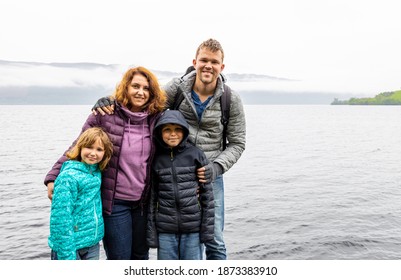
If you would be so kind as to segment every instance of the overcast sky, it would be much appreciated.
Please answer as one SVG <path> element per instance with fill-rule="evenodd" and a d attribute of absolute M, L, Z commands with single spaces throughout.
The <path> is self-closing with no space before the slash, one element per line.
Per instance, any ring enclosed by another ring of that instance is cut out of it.
<path fill-rule="evenodd" d="M 45 0 L 1 0 L 0 5 L 0 60 L 43 62 L 93 62 L 107 64 L 141 65 L 153 69 L 182 72 L 191 63 L 198 45 L 210 37 L 220 40 L 225 52 L 226 73 L 253 73 L 298 80 L 293 86 L 313 90 L 352 92 L 369 95 L 401 89 L 401 25 L 400 20 L 401 2 L 397 0 L 259 0 L 230 1 L 213 0 Z M 280 88 L 279 84 L 271 86 Z"/>

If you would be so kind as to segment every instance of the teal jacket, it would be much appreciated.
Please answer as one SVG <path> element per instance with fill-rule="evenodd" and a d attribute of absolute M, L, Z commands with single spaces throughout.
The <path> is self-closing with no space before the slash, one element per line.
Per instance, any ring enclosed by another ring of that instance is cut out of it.
<path fill-rule="evenodd" d="M 100 191 L 101 181 L 101 173 L 97 164 L 91 165 L 81 162 L 70 160 L 63 163 L 60 173 L 55 182 L 54 192 L 52 202 L 50 217 L 50 235 L 48 239 L 48 244 L 52 250 L 56 251 L 59 259 L 76 259 L 76 251 L 82 248 L 89 247 L 97 244 L 104 237 L 104 224 L 102 214 L 102 207 Z"/>

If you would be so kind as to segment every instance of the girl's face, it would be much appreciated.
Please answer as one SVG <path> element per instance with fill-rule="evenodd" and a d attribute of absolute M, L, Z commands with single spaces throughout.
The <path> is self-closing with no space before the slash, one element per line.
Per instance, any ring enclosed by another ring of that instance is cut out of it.
<path fill-rule="evenodd" d="M 81 161 L 86 163 L 87 164 L 94 164 L 98 163 L 102 160 L 105 153 L 104 145 L 103 144 L 100 140 L 101 139 L 97 139 L 95 143 L 92 146 L 88 147 L 83 147 L 81 151 Z"/>
<path fill-rule="evenodd" d="M 131 111 L 135 112 L 139 112 L 143 110 L 144 105 L 148 103 L 150 95 L 149 83 L 148 83 L 147 79 L 143 75 L 137 74 L 135 75 L 134 75 L 128 87 L 128 97 L 132 106 Z"/>

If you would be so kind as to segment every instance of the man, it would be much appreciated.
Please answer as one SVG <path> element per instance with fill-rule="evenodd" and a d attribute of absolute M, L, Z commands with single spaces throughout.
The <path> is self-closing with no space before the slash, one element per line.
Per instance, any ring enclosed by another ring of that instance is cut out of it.
<path fill-rule="evenodd" d="M 180 78 L 175 78 L 163 87 L 168 97 L 167 108 L 173 106 L 179 86 L 185 97 L 177 109 L 183 114 L 189 125 L 189 141 L 204 151 L 211 163 L 197 170 L 200 183 L 212 182 L 215 204 L 215 216 L 214 241 L 206 243 L 206 256 L 208 260 L 223 260 L 227 258 L 226 249 L 223 236 L 224 222 L 224 184 L 222 174 L 228 171 L 238 160 L 245 149 L 246 137 L 246 131 L 245 116 L 242 102 L 239 95 L 232 91 L 231 97 L 229 123 L 227 129 L 227 148 L 223 151 L 223 125 L 221 119 L 220 97 L 224 89 L 225 80 L 221 73 L 224 69 L 224 52 L 219 42 L 213 39 L 208 39 L 198 46 L 193 64 L 195 70 Z M 102 99 L 94 106 L 102 114 L 112 112 L 113 106 L 108 103 L 102 104 L 106 100 Z"/>

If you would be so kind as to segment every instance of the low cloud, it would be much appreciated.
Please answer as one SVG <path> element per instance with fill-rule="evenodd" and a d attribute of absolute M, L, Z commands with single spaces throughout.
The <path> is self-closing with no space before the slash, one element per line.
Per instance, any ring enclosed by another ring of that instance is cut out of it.
<path fill-rule="evenodd" d="M 107 90 L 113 90 L 121 79 L 126 70 L 134 66 L 130 65 L 110 65 L 91 63 L 50 63 L 20 62 L 4 61 L 0 60 L 0 87 L 41 87 L 64 88 L 103 88 Z M 264 75 L 250 74 L 225 73 L 228 79 L 228 83 L 234 90 L 241 91 L 291 92 L 296 93 L 312 92 L 322 94 L 343 93 L 358 96 L 377 94 L 380 93 L 380 85 L 374 86 L 364 83 L 363 86 L 357 89 L 351 87 L 352 83 L 341 82 L 333 83 L 330 77 L 320 78 L 317 77 L 308 79 L 291 79 Z M 181 76 L 183 73 L 170 72 L 151 69 L 157 76 L 162 85 L 166 83 L 173 77 Z M 393 89 L 382 89 L 384 91 Z"/>
<path fill-rule="evenodd" d="M 50 87 L 95 87 L 100 86 L 108 88 L 115 87 L 116 83 L 120 80 L 125 69 L 120 66 L 95 66 L 87 68 L 72 65 L 69 67 L 64 67 L 54 66 L 50 64 L 11 63 L 5 64 L 3 63 L 0 67 L 0 86 L 10 87 L 14 86 L 21 87 L 35 86 Z"/>

